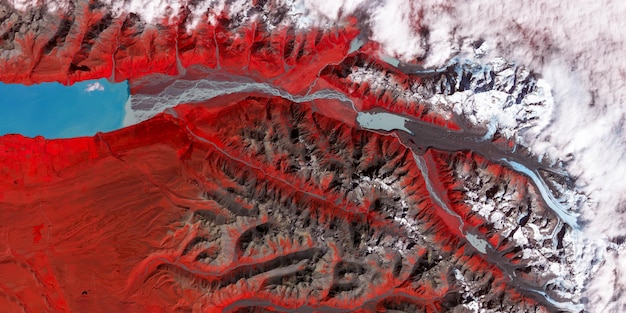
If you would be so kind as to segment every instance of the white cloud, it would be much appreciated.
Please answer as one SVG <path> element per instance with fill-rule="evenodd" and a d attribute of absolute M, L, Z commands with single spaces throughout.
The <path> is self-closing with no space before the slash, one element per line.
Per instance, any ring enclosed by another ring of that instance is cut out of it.
<path fill-rule="evenodd" d="M 373 34 L 371 39 L 381 43 L 383 46 L 384 52 L 392 56 L 404 56 L 424 52 L 420 44 L 420 38 L 411 34 L 417 32 L 414 26 L 415 22 L 411 18 L 412 12 L 410 2 L 406 1 L 399 1 L 387 0 L 383 5 L 373 10 L 372 15 L 371 22 Z"/>
<path fill-rule="evenodd" d="M 90 93 L 96 91 L 104 91 L 104 86 L 98 82 L 93 82 L 95 83 L 89 83 L 85 89 L 86 92 Z"/>
<path fill-rule="evenodd" d="M 369 2 L 366 0 L 346 0 L 344 1 L 303 1 L 303 6 L 311 12 L 317 15 L 320 15 L 331 20 L 341 18 L 346 16 L 350 14 L 363 5 Z"/>

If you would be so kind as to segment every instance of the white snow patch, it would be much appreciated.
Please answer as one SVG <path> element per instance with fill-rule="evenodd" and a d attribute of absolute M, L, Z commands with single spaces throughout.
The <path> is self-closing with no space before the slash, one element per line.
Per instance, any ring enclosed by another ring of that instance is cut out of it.
<path fill-rule="evenodd" d="M 37 8 L 44 4 L 44 2 L 40 0 L 10 0 L 7 2 L 17 10 L 24 12 L 34 8 Z M 49 13 L 53 13 L 60 10 L 62 11 L 68 8 L 68 0 L 46 0 L 45 4 Z"/>
<path fill-rule="evenodd" d="M 21 11 L 25 11 L 29 9 L 38 5 L 38 1 L 36 0 L 9 0 L 9 4 L 10 4 L 16 9 Z"/>
<path fill-rule="evenodd" d="M 104 3 L 108 5 L 115 16 L 119 16 L 130 13 L 134 13 L 141 16 L 142 20 L 151 24 L 157 24 L 166 18 L 167 23 L 173 23 L 180 13 L 181 8 L 186 5 L 186 1 L 172 0 L 132 0 L 128 1 L 110 0 L 104 0 Z"/>
<path fill-rule="evenodd" d="M 481 39 L 491 48 L 492 56 L 503 56 L 508 60 L 524 65 L 543 76 L 554 97 L 555 109 L 539 116 L 546 128 L 538 129 L 528 128 L 524 138 L 537 155 L 548 154 L 551 158 L 564 160 L 568 171 L 579 178 L 576 186 L 590 196 L 591 208 L 582 212 L 582 218 L 591 221 L 584 231 L 589 238 L 600 241 L 614 237 L 626 235 L 626 184 L 624 180 L 626 176 L 626 60 L 623 55 L 626 48 L 626 1 L 596 0 L 553 1 L 541 0 L 530 3 L 514 1 L 498 2 L 482 0 L 454 2 L 447 0 L 416 1 L 385 1 L 374 1 L 368 8 L 373 39 L 382 43 L 384 52 L 404 60 L 411 60 L 419 56 L 425 57 L 424 66 L 442 65 L 456 52 L 464 52 L 463 42 Z M 622 311 L 626 305 L 626 297 L 610 298 L 615 294 L 604 289 L 611 280 L 617 286 L 626 286 L 626 263 L 606 260 L 607 268 L 600 273 L 611 273 L 610 267 L 618 268 L 618 276 L 609 279 L 608 275 L 596 275 L 589 289 L 590 296 L 604 301 L 588 303 L 591 311 Z M 476 118 L 489 118 L 489 113 L 499 108 L 497 98 L 465 103 L 473 105 L 479 102 L 486 105 L 485 115 L 477 115 Z M 506 127 L 511 121 L 507 115 L 495 114 L 492 122 Z M 429 28 L 428 37 L 422 35 L 415 26 L 416 21 Z M 431 50 L 425 55 L 425 41 Z"/>

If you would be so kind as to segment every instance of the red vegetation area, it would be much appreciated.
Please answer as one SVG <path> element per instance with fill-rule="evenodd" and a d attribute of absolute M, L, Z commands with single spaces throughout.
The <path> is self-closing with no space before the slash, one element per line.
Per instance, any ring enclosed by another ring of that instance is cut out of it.
<path fill-rule="evenodd" d="M 473 293 L 487 310 L 544 310 L 531 299 L 522 296 L 504 271 L 469 244 L 460 225 L 476 228 L 505 259 L 516 263 L 520 252 L 488 228 L 486 218 L 477 215 L 466 203 L 459 178 L 460 167 L 486 168 L 504 181 L 512 175 L 476 155 L 429 150 L 425 157 L 445 201 L 462 218 L 460 222 L 433 200 L 412 152 L 395 137 L 366 131 L 354 125 L 354 111 L 344 112 L 332 101 L 295 104 L 281 98 L 252 97 L 222 106 L 179 105 L 175 116 L 163 114 L 137 125 L 94 137 L 59 140 L 5 136 L 0 138 L 0 312 L 278 312 L 298 310 L 368 312 L 438 312 L 452 310 L 463 312 Z M 0 81 L 28 84 L 55 80 L 66 84 L 107 76 L 114 80 L 139 79 L 155 73 L 175 75 L 184 68 L 195 65 L 254 78 L 298 95 L 328 88 L 347 94 L 359 110 L 381 108 L 455 130 L 457 125 L 419 103 L 405 101 L 393 90 L 370 88 L 367 83 L 356 84 L 346 77 L 353 67 L 368 67 L 392 77 L 406 88 L 420 80 L 380 61 L 371 46 L 349 54 L 350 41 L 359 34 L 354 22 L 338 29 L 301 31 L 279 27 L 270 32 L 258 22 L 231 29 L 224 18 L 188 33 L 184 22 L 167 27 L 147 25 L 132 13 L 119 19 L 85 4 L 41 34 L 16 34 L 13 42 L 21 52 L 1 61 Z"/>
<path fill-rule="evenodd" d="M 0 82 L 30 84 L 48 81 L 55 81 L 65 84 L 91 79 L 110 78 L 115 81 L 140 78 L 153 73 L 173 75 L 179 74 L 181 69 L 193 65 L 222 70 L 232 74 L 250 76 L 262 81 L 269 81 L 293 93 L 305 92 L 326 65 L 341 61 L 348 52 L 350 42 L 358 35 L 358 29 L 352 25 L 327 30 L 313 29 L 304 32 L 281 26 L 269 32 L 265 26 L 256 22 L 229 29 L 229 20 L 221 17 L 215 26 L 204 22 L 191 32 L 187 30 L 184 17 L 178 25 L 152 25 L 144 23 L 138 15 L 128 14 L 122 19 L 115 18 L 105 11 L 85 9 L 78 14 L 72 12 L 63 17 L 57 17 L 51 29 L 36 35 L 32 33 L 16 34 L 12 44 L 20 49 L 0 61 Z"/>
<path fill-rule="evenodd" d="M 462 305 L 463 283 L 455 272 L 488 291 L 494 303 L 535 306 L 531 300 L 520 298 L 497 267 L 482 259 L 464 239 L 442 221 L 409 150 L 392 137 L 359 130 L 309 110 L 307 104 L 294 104 L 279 98 L 250 98 L 219 112 L 199 106 L 178 108 L 179 119 L 163 114 L 141 124 L 91 138 L 48 140 L 6 136 L 0 139 L 1 181 L 2 258 L 0 283 L 4 312 L 223 312 L 243 312 L 255 306 L 260 312 L 309 307 L 319 310 L 438 312 Z"/>

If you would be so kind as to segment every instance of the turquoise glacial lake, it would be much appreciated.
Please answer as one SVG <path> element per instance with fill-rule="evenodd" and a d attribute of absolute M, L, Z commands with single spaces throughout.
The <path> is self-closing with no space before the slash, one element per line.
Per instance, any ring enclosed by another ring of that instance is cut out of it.
<path fill-rule="evenodd" d="M 48 138 L 67 138 L 85 136 L 92 136 L 99 132 L 107 132 L 121 128 L 125 113 L 125 105 L 129 95 L 129 87 L 127 82 L 117 83 L 111 83 L 105 79 L 77 82 L 71 86 L 67 86 L 57 83 L 44 83 L 28 86 L 17 84 L 6 84 L 0 83 L 0 135 L 11 134 L 19 134 L 29 137 L 42 136 Z"/>

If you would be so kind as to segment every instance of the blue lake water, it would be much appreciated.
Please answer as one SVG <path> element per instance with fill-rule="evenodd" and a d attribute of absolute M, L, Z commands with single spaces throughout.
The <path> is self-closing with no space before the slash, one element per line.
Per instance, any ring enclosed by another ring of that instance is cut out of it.
<path fill-rule="evenodd" d="M 121 128 L 125 113 L 125 104 L 129 96 L 128 82 L 112 83 L 104 79 L 74 83 L 71 87 L 56 83 L 45 83 L 28 86 L 17 84 L 6 84 L 0 83 L 0 135 L 11 134 L 20 134 L 28 137 L 43 136 L 47 138 L 67 138 L 83 136 L 92 136 L 98 132 L 106 132 Z"/>

